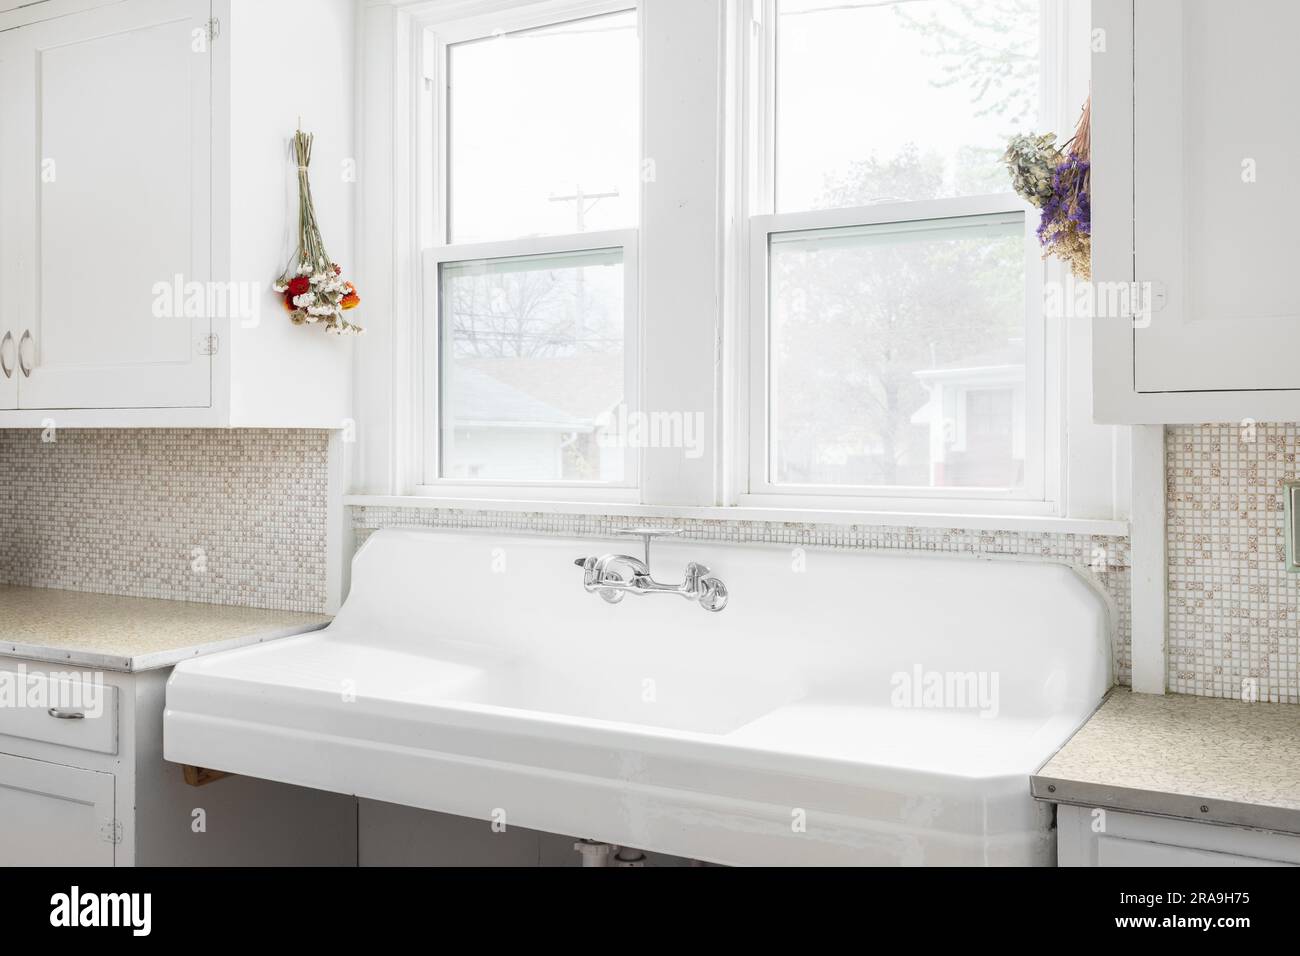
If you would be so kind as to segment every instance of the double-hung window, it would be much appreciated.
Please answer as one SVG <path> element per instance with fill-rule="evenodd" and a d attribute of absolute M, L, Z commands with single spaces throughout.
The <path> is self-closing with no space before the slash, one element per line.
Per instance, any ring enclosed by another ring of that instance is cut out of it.
<path fill-rule="evenodd" d="M 1012 192 L 1000 156 L 1010 135 L 1039 128 L 1044 90 L 1045 11 L 1055 0 L 755 0 L 756 36 L 749 75 L 752 182 L 748 245 L 748 498 L 752 504 L 785 500 L 875 502 L 884 507 L 933 508 L 937 501 L 963 508 L 980 499 L 1042 501 L 1049 496 L 1051 464 L 1046 430 L 1053 405 L 1048 363 L 1050 349 L 1041 306 L 1042 265 L 1035 244 L 1033 211 Z"/>
<path fill-rule="evenodd" d="M 1060 0 L 472 0 L 425 6 L 413 54 L 420 59 L 412 174 L 423 295 L 415 334 L 413 448 L 405 488 L 436 497 L 1033 516 L 1066 514 L 1067 491 L 1094 512 L 1107 506 L 1066 474 L 1084 452 L 1063 453 L 1064 425 L 1109 455 L 1109 438 L 1088 432 L 1086 398 L 1068 394 L 1067 332 L 1043 314 L 1044 283 L 1064 276 L 1040 258 L 1036 211 L 1013 194 L 1001 156 L 1012 134 L 1072 127 L 1088 80 L 1077 8 Z"/>
<path fill-rule="evenodd" d="M 617 430 L 638 397 L 637 232 L 639 213 L 639 54 L 636 11 L 627 4 L 572 3 L 560 14 L 536 4 L 438 29 L 425 53 L 429 96 L 427 231 L 424 251 L 422 490 L 436 494 L 499 496 L 507 485 L 514 496 L 539 497 L 634 487 L 637 480 L 637 459 Z"/>

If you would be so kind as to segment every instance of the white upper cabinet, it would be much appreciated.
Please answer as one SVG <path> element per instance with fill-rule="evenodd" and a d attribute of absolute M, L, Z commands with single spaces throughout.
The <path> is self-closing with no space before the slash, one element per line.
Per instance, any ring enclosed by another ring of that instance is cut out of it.
<path fill-rule="evenodd" d="M 1300 70 L 1292 49 L 1300 24 L 1300 5 L 1291 0 L 1235 0 L 1229 3 L 1170 0 L 1094 0 L 1093 141 L 1094 264 L 1098 309 L 1094 330 L 1095 417 L 1104 422 L 1148 423 L 1300 419 L 1300 286 L 1293 279 L 1300 248 L 1292 223 L 1300 216 L 1300 182 L 1294 175 L 1295 156 L 1300 155 L 1300 126 L 1288 121 Z"/>
<path fill-rule="evenodd" d="M 157 426 L 341 427 L 350 414 L 350 344 L 313 327 L 292 327 L 271 285 L 288 259 L 297 227 L 297 180 L 287 146 L 299 118 L 320 139 L 316 152 L 330 158 L 350 154 L 351 7 L 347 0 L 281 0 L 273 4 L 223 0 L 121 0 L 52 14 L 0 33 L 0 277 L 7 296 L 0 320 L 0 427 L 36 426 L 49 417 L 60 425 Z M 336 165 L 311 170 L 326 181 L 315 198 L 332 253 L 341 260 L 351 252 L 351 197 Z M 307 48 L 334 55 L 323 84 L 301 82 L 281 60 Z M 278 34 L 286 17 L 297 18 L 293 48 L 268 56 L 261 37 Z"/>
<path fill-rule="evenodd" d="M 19 371 L 17 350 L 22 331 L 21 320 L 25 305 L 18 276 L 25 264 L 20 237 L 12 226 L 18 220 L 17 165 L 21 158 L 16 151 L 9 148 L 7 135 L 0 138 L 0 289 L 6 290 L 6 302 L 0 310 L 0 411 L 17 408 Z M 0 130 L 9 121 L 8 92 L 19 85 L 20 67 L 4 37 L 0 34 Z"/>
<path fill-rule="evenodd" d="M 211 70 L 208 55 L 193 50 L 192 31 L 207 29 L 208 0 L 134 0 L 28 26 L 11 34 L 10 58 L 19 67 L 3 95 L 6 131 L 29 147 L 12 155 L 15 216 L 5 226 L 19 260 L 13 290 L 20 350 L 19 408 L 30 409 L 205 407 L 211 403 L 209 316 L 187 317 L 183 310 L 154 308 L 156 284 L 179 276 L 205 284 L 210 278 L 210 176 Z"/>

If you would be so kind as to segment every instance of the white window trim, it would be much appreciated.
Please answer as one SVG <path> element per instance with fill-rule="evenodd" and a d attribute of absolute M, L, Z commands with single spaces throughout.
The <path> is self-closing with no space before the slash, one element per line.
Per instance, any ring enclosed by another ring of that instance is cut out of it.
<path fill-rule="evenodd" d="M 962 527 L 1123 534 L 1131 498 L 1129 430 L 1092 424 L 1091 329 L 1086 323 L 1063 324 L 1047 357 L 1049 400 L 1058 410 L 1057 428 L 1046 427 L 1045 486 L 1059 488 L 1055 502 L 881 499 L 778 495 L 773 502 L 748 491 L 748 345 L 739 334 L 747 326 L 749 214 L 759 193 L 752 162 L 739 163 L 763 137 L 745 89 L 756 64 L 751 45 L 761 30 L 765 0 L 722 0 L 713 10 L 726 27 L 721 41 L 698 0 L 655 0 L 639 19 L 643 55 L 688 65 L 672 90 L 642 91 L 643 154 L 660 159 L 660 170 L 678 168 L 676 142 L 662 143 L 664 111 L 716 78 L 716 115 L 709 107 L 705 88 L 690 110 L 700 121 L 717 118 L 717 157 L 658 192 L 660 218 L 677 226 L 682 199 L 698 204 L 707 180 L 716 201 L 715 283 L 710 287 L 703 267 L 690 277 L 687 290 L 646 289 L 647 266 L 672 258 L 672 241 L 647 233 L 644 200 L 640 222 L 640 300 L 651 298 L 660 342 L 695 335 L 691 348 L 716 343 L 714 382 L 697 382 L 701 363 L 691 360 L 689 374 L 646 367 L 640 386 L 648 405 L 676 384 L 699 399 L 704 388 L 714 396 L 712 428 L 702 462 L 642 462 L 640 495 L 630 489 L 485 487 L 468 496 L 422 486 L 421 376 L 418 343 L 422 250 L 430 244 L 413 211 L 429 200 L 429 180 L 420 173 L 419 117 L 425 108 L 427 31 L 472 18 L 499 25 L 505 12 L 549 23 L 557 10 L 599 12 L 628 8 L 633 4 L 542 0 L 373 0 L 360 11 L 358 109 L 360 161 L 358 268 L 369 290 L 367 305 L 377 317 L 356 356 L 357 442 L 346 449 L 353 477 L 346 503 L 452 507 L 486 506 L 540 511 L 728 517 L 738 520 L 798 520 L 881 525 Z M 1059 127 L 1067 131 L 1088 88 L 1089 4 L 1058 0 L 1064 10 L 1049 24 L 1069 68 L 1046 77 L 1045 104 L 1056 104 Z M 720 311 L 718 328 L 701 330 L 702 289 Z M 648 113 L 655 113 L 659 143 L 645 134 Z M 680 303 L 700 299 L 691 316 L 678 316 Z M 709 256 L 704 243 L 692 243 L 696 260 Z M 661 18 L 647 47 L 647 19 Z M 1048 278 L 1064 277 L 1059 264 L 1047 263 Z"/>

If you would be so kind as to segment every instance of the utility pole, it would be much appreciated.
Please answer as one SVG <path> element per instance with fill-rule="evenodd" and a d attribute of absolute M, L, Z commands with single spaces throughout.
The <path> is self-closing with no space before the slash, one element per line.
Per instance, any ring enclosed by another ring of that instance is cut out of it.
<path fill-rule="evenodd" d="M 585 232 L 585 214 L 603 198 L 615 198 L 620 195 L 617 189 L 608 191 L 588 193 L 584 191 L 581 185 L 577 184 L 573 193 L 565 195 L 553 195 L 549 197 L 549 202 L 573 202 L 575 206 L 575 231 L 579 233 Z M 579 343 L 585 336 L 584 318 L 586 305 L 585 282 L 585 270 L 580 266 L 577 270 L 576 285 L 576 311 L 574 324 L 575 340 Z"/>
<path fill-rule="evenodd" d="M 585 232 L 585 214 L 602 198 L 617 198 L 620 194 L 618 190 L 590 193 L 585 192 L 580 185 L 576 185 L 574 193 L 566 195 L 553 195 L 548 198 L 550 202 L 575 202 L 575 232 Z"/>

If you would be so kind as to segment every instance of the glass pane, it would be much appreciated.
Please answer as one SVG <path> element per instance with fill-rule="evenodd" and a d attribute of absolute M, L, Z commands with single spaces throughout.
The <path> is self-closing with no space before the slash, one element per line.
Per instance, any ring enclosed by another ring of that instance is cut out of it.
<path fill-rule="evenodd" d="M 1015 488 L 1024 486 L 1025 436 L 1025 265 L 1023 216 L 993 216 L 777 234 L 771 236 L 771 478 L 776 483 L 900 487 Z"/>
<path fill-rule="evenodd" d="M 1039 96 L 1039 0 L 849 0 L 777 0 L 775 177 L 777 211 L 835 208 L 885 201 L 927 199 L 1010 191 L 1007 174 L 999 159 L 1011 134 L 1036 130 Z"/>
<path fill-rule="evenodd" d="M 626 11 L 452 45 L 449 49 L 449 242 L 463 242 L 630 227 L 636 224 L 638 204 L 638 48 L 635 11 Z"/>
<path fill-rule="evenodd" d="M 623 448 L 612 431 L 624 396 L 624 285 L 622 251 L 616 250 L 446 263 L 440 269 L 442 453 L 441 477 L 456 479 L 506 479 L 520 481 L 622 481 L 624 476 Z"/>

